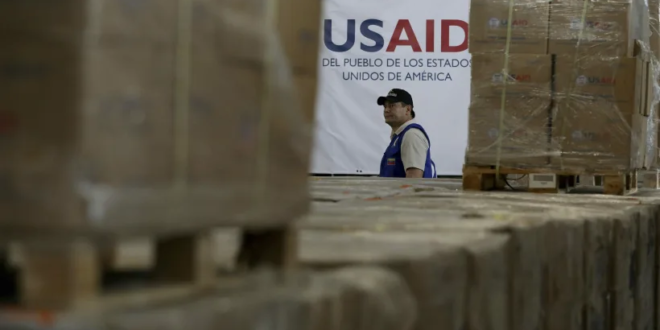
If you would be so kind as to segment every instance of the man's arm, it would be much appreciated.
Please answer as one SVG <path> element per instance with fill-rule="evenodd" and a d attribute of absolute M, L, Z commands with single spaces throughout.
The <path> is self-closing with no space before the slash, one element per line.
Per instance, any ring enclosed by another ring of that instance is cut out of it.
<path fill-rule="evenodd" d="M 417 168 L 408 168 L 406 171 L 406 178 L 423 178 L 424 171 Z"/>
<path fill-rule="evenodd" d="M 429 143 L 424 134 L 418 129 L 413 128 L 407 131 L 401 143 L 401 152 L 402 160 L 406 173 L 406 178 L 422 178 L 426 161 L 427 152 L 429 148 Z"/>

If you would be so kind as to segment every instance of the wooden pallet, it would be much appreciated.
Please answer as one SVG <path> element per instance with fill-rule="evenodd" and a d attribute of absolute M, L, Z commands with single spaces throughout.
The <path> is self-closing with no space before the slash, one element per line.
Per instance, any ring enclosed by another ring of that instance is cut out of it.
<path fill-rule="evenodd" d="M 106 260 L 113 258 L 114 246 L 98 246 L 84 240 L 65 244 L 20 244 L 20 259 L 17 281 L 18 308 L 22 310 L 36 310 L 61 311 L 74 310 L 113 299 L 126 292 L 110 291 L 102 285 L 102 279 L 106 271 Z M 194 288 L 202 288 L 212 286 L 217 279 L 216 261 L 214 256 L 215 246 L 211 233 L 196 233 L 156 240 L 154 268 L 146 282 L 131 289 L 131 295 L 139 295 L 140 291 L 169 290 L 174 287 L 184 286 Z M 247 229 L 242 231 L 242 238 L 236 262 L 239 272 L 264 267 L 283 268 L 290 269 L 296 266 L 297 254 L 297 231 L 292 225 L 286 225 L 278 228 L 268 229 Z M 9 268 L 7 258 L 0 258 L 4 264 L 2 268 Z"/>
<path fill-rule="evenodd" d="M 472 191 L 506 190 L 507 186 L 505 179 L 509 175 L 525 175 L 546 174 L 555 176 L 555 183 L 552 187 L 542 188 L 529 188 L 524 191 L 543 193 L 559 193 L 568 191 L 576 187 L 577 177 L 582 176 L 596 177 L 596 182 L 602 182 L 603 194 L 612 195 L 627 195 L 636 192 L 638 188 L 637 181 L 637 170 L 633 170 L 625 172 L 607 171 L 582 172 L 572 171 L 560 171 L 552 169 L 540 168 L 511 168 L 501 167 L 499 170 L 500 178 L 496 178 L 497 171 L 494 166 L 477 166 L 465 165 L 463 169 L 463 190 Z"/>
<path fill-rule="evenodd" d="M 640 172 L 640 174 L 642 181 L 642 185 L 644 188 L 655 189 L 660 189 L 660 170 L 647 170 L 649 171 L 644 171 Z"/>

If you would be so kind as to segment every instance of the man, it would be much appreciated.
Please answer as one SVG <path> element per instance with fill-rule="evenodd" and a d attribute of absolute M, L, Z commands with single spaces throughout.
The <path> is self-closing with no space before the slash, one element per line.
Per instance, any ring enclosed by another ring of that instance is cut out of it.
<path fill-rule="evenodd" d="M 384 107 L 384 115 L 385 121 L 392 129 L 391 140 L 381 160 L 380 177 L 427 178 L 436 178 L 435 167 L 430 154 L 430 141 L 423 127 L 414 121 L 415 115 L 412 98 L 409 93 L 401 89 L 392 89 L 387 96 L 382 96 L 377 99 L 377 104 Z"/>

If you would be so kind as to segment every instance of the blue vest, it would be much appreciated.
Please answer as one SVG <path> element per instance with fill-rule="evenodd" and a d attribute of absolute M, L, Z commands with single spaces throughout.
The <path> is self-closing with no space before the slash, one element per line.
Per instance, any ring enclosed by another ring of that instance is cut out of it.
<path fill-rule="evenodd" d="M 381 161 L 380 172 L 380 177 L 406 177 L 406 171 L 401 156 L 401 144 L 407 131 L 413 128 L 418 129 L 423 133 L 429 143 L 429 149 L 427 152 L 423 176 L 425 178 L 436 178 L 435 165 L 431 158 L 430 151 L 430 140 L 424 129 L 418 124 L 409 124 L 403 131 L 398 134 L 393 135 L 390 143 L 385 152 Z"/>

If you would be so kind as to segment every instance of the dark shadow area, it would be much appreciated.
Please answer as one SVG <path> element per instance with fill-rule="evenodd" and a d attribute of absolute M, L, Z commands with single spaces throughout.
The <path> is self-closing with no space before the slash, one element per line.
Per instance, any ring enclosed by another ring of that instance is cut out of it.
<path fill-rule="evenodd" d="M 0 250 L 0 304 L 13 304 L 17 302 L 18 294 L 17 272 L 13 269 L 9 267 L 8 257 L 6 252 Z"/>

